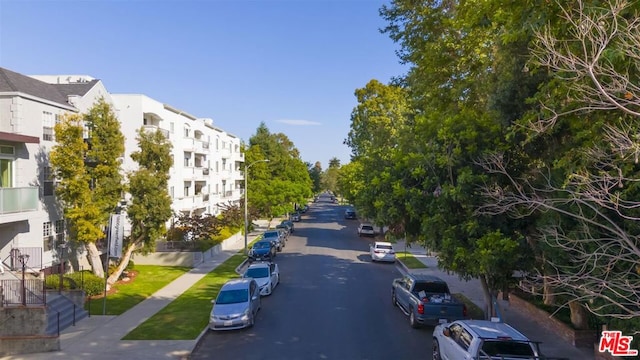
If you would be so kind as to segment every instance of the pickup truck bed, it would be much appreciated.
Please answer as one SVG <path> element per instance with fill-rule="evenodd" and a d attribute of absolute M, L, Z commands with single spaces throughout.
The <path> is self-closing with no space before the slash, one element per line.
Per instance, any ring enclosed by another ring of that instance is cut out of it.
<path fill-rule="evenodd" d="M 425 325 L 435 325 L 441 322 L 449 322 L 467 317 L 467 310 L 465 305 L 450 295 L 447 284 L 441 279 L 431 275 L 411 274 L 407 274 L 403 278 L 394 280 L 392 287 L 392 300 L 393 304 L 399 307 L 409 318 L 410 325 L 415 328 Z"/>

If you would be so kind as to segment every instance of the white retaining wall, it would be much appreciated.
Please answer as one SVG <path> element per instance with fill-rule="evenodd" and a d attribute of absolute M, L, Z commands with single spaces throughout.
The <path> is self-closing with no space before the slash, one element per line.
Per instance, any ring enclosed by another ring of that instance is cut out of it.
<path fill-rule="evenodd" d="M 177 266 L 194 267 L 201 263 L 210 259 L 215 255 L 223 251 L 240 251 L 244 246 L 244 237 L 240 231 L 215 246 L 204 252 L 157 252 L 146 255 L 138 254 L 133 254 L 132 259 L 136 265 L 149 265 L 172 266 Z"/>

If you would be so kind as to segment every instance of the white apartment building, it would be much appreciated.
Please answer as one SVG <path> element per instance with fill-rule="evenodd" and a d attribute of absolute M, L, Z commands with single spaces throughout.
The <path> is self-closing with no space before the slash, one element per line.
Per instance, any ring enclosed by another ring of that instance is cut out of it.
<path fill-rule="evenodd" d="M 35 272 L 55 266 L 59 263 L 57 244 L 63 243 L 65 235 L 65 224 L 61 210 L 55 200 L 54 191 L 54 180 L 51 176 L 48 154 L 55 143 L 53 127 L 60 116 L 66 113 L 85 112 L 100 97 L 104 97 L 108 102 L 109 96 L 101 81 L 85 76 L 44 77 L 48 82 L 0 68 L 0 260 L 7 269 L 21 269 L 19 254 L 29 255 L 26 268 Z"/>
<path fill-rule="evenodd" d="M 125 160 L 123 166 L 125 172 L 134 170 L 137 164 L 130 159 L 131 152 L 137 149 L 136 132 L 141 127 L 153 131 L 160 129 L 168 138 L 172 145 L 174 165 L 170 172 L 169 193 L 173 200 L 173 211 L 176 216 L 183 214 L 190 215 L 219 214 L 224 203 L 239 203 L 242 196 L 243 179 L 242 165 L 244 161 L 244 155 L 241 151 L 241 140 L 235 136 L 215 127 L 211 119 L 198 118 L 188 113 L 140 94 L 111 94 L 121 121 L 122 131 L 125 136 Z"/>
<path fill-rule="evenodd" d="M 136 132 L 140 127 L 152 130 L 161 129 L 173 145 L 174 166 L 171 170 L 169 188 L 175 214 L 219 214 L 222 204 L 240 201 L 242 194 L 244 154 L 240 152 L 240 139 L 215 127 L 210 119 L 200 119 L 143 95 L 110 95 L 100 80 L 78 75 L 47 75 L 27 76 L 0 67 L 0 260 L 6 268 L 19 270 L 18 254 L 29 254 L 27 268 L 35 272 L 59 265 L 59 250 L 57 245 L 65 241 L 65 225 L 62 212 L 55 200 L 54 185 L 47 155 L 55 144 L 53 127 L 57 119 L 65 113 L 84 113 L 101 97 L 113 105 L 120 121 L 125 140 L 124 172 L 134 170 L 136 166 L 129 155 L 137 149 Z"/>

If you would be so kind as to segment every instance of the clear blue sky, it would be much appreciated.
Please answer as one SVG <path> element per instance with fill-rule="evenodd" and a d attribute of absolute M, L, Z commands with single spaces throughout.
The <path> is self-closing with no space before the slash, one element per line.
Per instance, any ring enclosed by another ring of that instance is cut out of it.
<path fill-rule="evenodd" d="M 110 92 L 143 94 L 200 117 L 213 119 L 217 126 L 247 141 L 253 135 L 260 122 L 264 122 L 272 133 L 285 133 L 300 151 L 303 161 L 314 163 L 319 160 L 325 169 L 330 158 L 337 157 L 343 165 L 349 162 L 350 150 L 342 143 L 349 131 L 350 115 L 356 103 L 354 90 L 365 86 L 370 79 L 377 79 L 384 83 L 406 71 L 394 53 L 399 47 L 378 30 L 386 25 L 378 12 L 384 0 L 217 1 L 213 0 L 157 1 L 90 1 L 0 0 L 0 66 L 25 74 L 82 74 L 101 79 Z"/>

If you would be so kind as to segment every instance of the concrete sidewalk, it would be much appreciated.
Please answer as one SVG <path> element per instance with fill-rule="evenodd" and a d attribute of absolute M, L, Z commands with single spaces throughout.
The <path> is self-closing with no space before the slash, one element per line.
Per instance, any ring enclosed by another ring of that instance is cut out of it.
<path fill-rule="evenodd" d="M 208 331 L 205 328 L 198 338 L 193 340 L 161 340 L 127 341 L 121 339 L 127 334 L 171 302 L 206 275 L 242 249 L 243 243 L 237 248 L 221 251 L 164 287 L 148 298 L 126 312 L 118 316 L 99 316 L 93 315 L 64 330 L 60 335 L 60 351 L 55 352 L 15 355 L 2 358 L 8 360 L 87 359 L 95 360 L 128 359 L 144 360 L 171 359 L 186 359 L 198 343 L 199 338 Z M 257 231 L 249 234 L 248 241 L 252 241 L 263 231 Z M 261 223 L 260 230 L 264 230 Z"/>
<path fill-rule="evenodd" d="M 500 305 L 503 311 L 503 320 L 524 334 L 533 341 L 537 341 L 541 342 L 541 350 L 546 357 L 559 357 L 569 359 L 589 360 L 595 358 L 593 350 L 577 348 L 540 326 L 534 321 L 528 318 L 515 307 L 510 307 L 508 301 L 500 300 Z M 481 308 L 485 310 L 485 303 L 482 288 L 479 280 L 475 279 L 468 281 L 461 280 L 456 274 L 449 274 L 438 268 L 438 260 L 436 256 L 427 255 L 428 251 L 424 248 L 413 243 L 411 248 L 405 248 L 405 244 L 402 240 L 394 244 L 394 249 L 398 252 L 406 250 L 428 267 L 425 269 L 407 269 L 400 265 L 401 271 L 406 271 L 430 274 L 440 277 L 447 282 L 452 293 L 461 293 Z"/>

